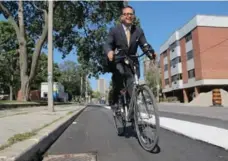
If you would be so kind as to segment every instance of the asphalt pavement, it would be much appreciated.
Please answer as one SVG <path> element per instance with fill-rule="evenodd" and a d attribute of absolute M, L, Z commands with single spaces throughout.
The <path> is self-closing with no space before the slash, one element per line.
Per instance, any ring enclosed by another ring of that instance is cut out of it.
<path fill-rule="evenodd" d="M 103 161 L 174 161 L 228 161 L 228 151 L 218 147 L 199 141 L 193 140 L 184 136 L 162 129 L 161 128 L 160 135 L 160 141 L 159 143 L 160 151 L 154 153 L 150 153 L 142 149 L 137 140 L 133 131 L 129 130 L 129 135 L 121 137 L 117 136 L 114 126 L 111 110 L 102 107 L 96 106 L 90 106 L 84 111 L 60 137 L 50 148 L 47 152 L 48 155 L 59 155 L 89 153 L 96 154 L 96 160 Z"/>

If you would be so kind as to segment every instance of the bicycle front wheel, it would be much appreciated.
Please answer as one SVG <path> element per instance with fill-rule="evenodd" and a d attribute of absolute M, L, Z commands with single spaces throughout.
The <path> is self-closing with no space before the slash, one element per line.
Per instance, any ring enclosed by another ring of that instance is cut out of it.
<path fill-rule="evenodd" d="M 159 137 L 159 131 L 160 127 L 158 109 L 155 97 L 150 89 L 147 85 L 141 85 L 137 90 L 137 94 L 135 100 L 135 108 L 134 113 L 135 127 L 139 142 L 144 149 L 148 151 L 153 151 L 156 147 L 158 145 Z"/>

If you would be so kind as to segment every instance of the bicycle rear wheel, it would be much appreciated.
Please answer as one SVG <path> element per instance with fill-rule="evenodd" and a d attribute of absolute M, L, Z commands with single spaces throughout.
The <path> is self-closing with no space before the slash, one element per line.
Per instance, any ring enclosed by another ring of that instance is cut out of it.
<path fill-rule="evenodd" d="M 123 100 L 122 96 L 121 96 L 118 101 L 118 107 L 115 107 L 119 109 L 117 110 L 118 109 L 114 109 L 114 121 L 116 129 L 118 136 L 123 136 L 125 132 L 126 127 L 126 123 L 125 118 L 124 120 L 125 115 L 123 107 Z"/>
<path fill-rule="evenodd" d="M 152 92 L 148 86 L 146 85 L 141 85 L 136 92 L 135 105 L 134 111 L 135 127 L 139 142 L 144 149 L 148 151 L 152 151 L 155 149 L 158 144 L 159 138 L 159 131 L 160 127 L 158 109 L 156 102 L 156 100 Z"/>

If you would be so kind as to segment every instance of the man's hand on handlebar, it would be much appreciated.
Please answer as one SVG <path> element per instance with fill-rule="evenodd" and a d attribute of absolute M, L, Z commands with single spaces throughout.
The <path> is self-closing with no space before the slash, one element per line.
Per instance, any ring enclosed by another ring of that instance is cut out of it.
<path fill-rule="evenodd" d="M 155 60 L 156 59 L 156 55 L 153 49 L 152 50 L 148 50 L 146 53 L 146 54 L 150 60 Z"/>
<path fill-rule="evenodd" d="M 141 47 L 143 52 L 145 53 L 150 60 L 155 60 L 156 59 L 156 55 L 153 48 L 150 46 L 152 45 L 150 45 L 146 43 L 147 44 L 145 44 Z"/>

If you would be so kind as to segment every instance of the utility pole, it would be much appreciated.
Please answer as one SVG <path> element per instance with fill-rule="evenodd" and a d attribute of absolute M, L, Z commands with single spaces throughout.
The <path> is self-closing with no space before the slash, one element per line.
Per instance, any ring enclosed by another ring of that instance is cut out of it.
<path fill-rule="evenodd" d="M 53 1 L 48 1 L 49 6 L 48 13 L 48 107 L 51 112 L 54 112 L 53 95 L 53 41 L 52 43 L 53 39 L 52 35 L 53 29 Z"/>
<path fill-rule="evenodd" d="M 83 78 L 81 74 L 81 82 L 80 95 L 80 102 L 82 99 L 82 91 L 83 87 L 82 89 L 83 85 Z"/>
<path fill-rule="evenodd" d="M 87 102 L 88 95 L 88 91 L 87 87 L 88 89 L 87 85 L 88 87 L 87 82 L 87 74 L 85 80 L 86 85 L 85 83 L 86 87 L 85 94 L 86 100 L 86 104 Z"/>

